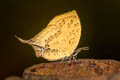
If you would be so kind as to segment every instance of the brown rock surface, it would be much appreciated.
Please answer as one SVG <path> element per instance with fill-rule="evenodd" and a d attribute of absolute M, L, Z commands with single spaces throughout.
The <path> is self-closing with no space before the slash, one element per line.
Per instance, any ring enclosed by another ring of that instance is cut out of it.
<path fill-rule="evenodd" d="M 24 71 L 23 76 L 24 80 L 120 80 L 120 63 L 119 61 L 111 60 L 104 60 L 88 59 L 78 59 L 77 61 L 73 61 L 73 60 L 69 62 L 65 61 L 66 62 L 56 62 L 44 63 L 33 65 L 33 66 L 28 68 Z"/>

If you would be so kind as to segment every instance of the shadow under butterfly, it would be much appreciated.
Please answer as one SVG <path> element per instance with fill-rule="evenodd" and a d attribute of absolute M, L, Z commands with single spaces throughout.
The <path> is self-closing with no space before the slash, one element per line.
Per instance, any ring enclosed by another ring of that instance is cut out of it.
<path fill-rule="evenodd" d="M 80 20 L 78 16 L 76 11 L 74 10 L 69 12 L 68 12 L 54 17 L 44 29 L 39 33 L 32 38 L 33 39 L 28 40 L 24 40 L 16 36 L 15 37 L 20 41 L 23 43 L 26 43 L 32 46 L 35 52 L 37 57 L 42 57 L 48 60 L 49 61 L 51 61 L 62 60 L 62 61 L 67 59 L 71 60 L 72 58 L 75 59 L 78 53 L 82 50 L 86 50 L 90 49 L 88 47 L 84 47 L 76 49 L 79 43 L 79 42 L 81 35 L 81 27 Z"/>

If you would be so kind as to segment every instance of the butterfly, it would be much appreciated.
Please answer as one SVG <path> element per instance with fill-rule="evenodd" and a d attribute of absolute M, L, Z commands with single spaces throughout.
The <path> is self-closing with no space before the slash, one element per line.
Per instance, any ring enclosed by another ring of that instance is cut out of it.
<path fill-rule="evenodd" d="M 88 47 L 78 48 L 80 49 L 75 50 L 77 47 L 79 43 L 81 35 L 81 25 L 80 20 L 76 11 L 75 10 L 71 10 L 73 11 L 70 11 L 66 13 L 55 16 L 44 29 L 32 38 L 28 40 L 24 40 L 16 36 L 14 36 L 22 42 L 22 43 L 26 43 L 32 46 L 34 50 L 37 57 L 43 57 L 43 58 L 48 60 L 49 61 L 54 61 L 69 58 L 71 58 L 71 56 L 75 57 L 81 50 L 88 50 Z M 73 56 L 74 51 L 75 53 Z"/>

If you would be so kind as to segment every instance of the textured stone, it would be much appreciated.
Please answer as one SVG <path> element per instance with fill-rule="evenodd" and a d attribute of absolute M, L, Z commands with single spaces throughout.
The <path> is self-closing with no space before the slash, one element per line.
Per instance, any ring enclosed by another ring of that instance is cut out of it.
<path fill-rule="evenodd" d="M 75 61 L 73 61 L 73 60 L 69 62 L 65 61 L 66 62 L 59 62 L 45 63 L 37 64 L 32 66 L 28 68 L 24 71 L 23 76 L 24 80 L 119 80 L 120 76 L 120 63 L 119 61 L 111 60 L 104 60 L 88 59 L 79 59 Z"/>

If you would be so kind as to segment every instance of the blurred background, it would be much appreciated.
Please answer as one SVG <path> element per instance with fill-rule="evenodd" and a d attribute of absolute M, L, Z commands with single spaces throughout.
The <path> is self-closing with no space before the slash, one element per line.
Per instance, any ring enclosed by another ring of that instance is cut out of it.
<path fill-rule="evenodd" d="M 29 39 L 31 38 L 43 29 L 49 22 L 53 17 L 59 14 L 64 13 L 70 11 L 74 9 L 76 10 L 81 20 L 82 26 L 82 34 L 80 42 L 78 47 L 87 46 L 89 46 L 90 50 L 88 51 L 84 51 L 78 54 L 78 58 L 85 59 L 91 59 L 89 58 L 96 59 L 112 59 L 120 61 L 120 0 L 1 0 L 0 3 L 0 20 L 1 18 L 0 25 L 0 54 L 0 80 L 8 76 L 16 75 L 21 77 L 24 70 L 24 69 L 38 63 L 49 62 L 41 58 L 36 58 L 33 50 L 32 47 L 26 44 L 23 44 L 17 40 L 14 36 L 15 35 L 16 35 L 24 39 Z"/>

